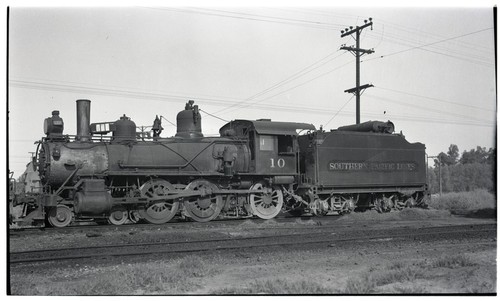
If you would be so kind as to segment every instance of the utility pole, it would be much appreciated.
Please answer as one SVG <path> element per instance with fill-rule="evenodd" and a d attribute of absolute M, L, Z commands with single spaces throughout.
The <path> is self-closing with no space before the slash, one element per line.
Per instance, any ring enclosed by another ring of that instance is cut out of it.
<path fill-rule="evenodd" d="M 441 160 L 440 156 L 428 156 L 428 158 L 436 158 L 438 162 L 439 168 L 439 191 L 440 197 L 442 194 L 442 184 L 441 167 Z"/>
<path fill-rule="evenodd" d="M 356 39 L 356 47 L 346 47 L 344 43 L 340 49 L 350 51 L 356 58 L 356 87 L 343 91 L 349 93 L 354 93 L 356 96 L 356 124 L 360 124 L 360 94 L 367 88 L 374 86 L 370 84 L 366 84 L 360 87 L 360 59 L 363 54 L 370 54 L 374 52 L 373 49 L 369 50 L 363 49 L 360 48 L 360 35 L 362 30 L 367 27 L 373 25 L 372 18 L 369 18 L 369 23 L 368 20 L 364 20 L 365 25 L 353 27 L 352 25 L 351 27 L 341 31 L 341 38 L 349 35 L 356 34 L 355 41 Z"/>

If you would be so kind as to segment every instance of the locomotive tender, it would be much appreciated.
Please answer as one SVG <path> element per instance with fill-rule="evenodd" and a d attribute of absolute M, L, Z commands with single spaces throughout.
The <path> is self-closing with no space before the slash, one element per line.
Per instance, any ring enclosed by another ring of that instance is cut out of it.
<path fill-rule="evenodd" d="M 134 122 L 124 115 L 116 122 L 90 123 L 90 100 L 77 100 L 77 136 L 63 135 L 64 123 L 57 110 L 45 120 L 44 129 L 46 136 L 38 142 L 37 153 L 33 162 L 40 177 L 41 191 L 36 197 L 14 199 L 14 205 L 23 206 L 23 215 L 17 219 L 40 224 L 46 219 L 54 227 L 65 227 L 75 218 L 92 218 L 98 222 L 107 220 L 116 225 L 141 219 L 154 224 L 166 223 L 178 215 L 200 222 L 206 222 L 218 218 L 257 216 L 264 219 L 274 218 L 281 211 L 294 215 L 309 213 L 320 216 L 335 212 L 342 213 L 373 208 L 381 212 L 424 204 L 427 196 L 425 146 L 420 143 L 410 143 L 400 134 L 393 134 L 394 126 L 391 122 L 368 122 L 329 131 L 317 130 L 312 124 L 261 120 L 234 120 L 220 128 L 220 137 L 204 137 L 201 128 L 201 115 L 197 106 L 191 100 L 177 116 L 177 134 L 170 138 L 161 138 L 161 119 L 157 116 L 150 132 L 138 131 Z"/>

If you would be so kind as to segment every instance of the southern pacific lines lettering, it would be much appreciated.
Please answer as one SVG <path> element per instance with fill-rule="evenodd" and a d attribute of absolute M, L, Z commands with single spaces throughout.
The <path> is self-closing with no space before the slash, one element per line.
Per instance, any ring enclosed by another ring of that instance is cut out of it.
<path fill-rule="evenodd" d="M 365 170 L 369 167 L 367 163 L 347 162 L 330 162 L 329 166 L 329 170 Z"/>
<path fill-rule="evenodd" d="M 417 164 L 412 162 L 330 162 L 327 168 L 331 171 L 417 171 Z"/>

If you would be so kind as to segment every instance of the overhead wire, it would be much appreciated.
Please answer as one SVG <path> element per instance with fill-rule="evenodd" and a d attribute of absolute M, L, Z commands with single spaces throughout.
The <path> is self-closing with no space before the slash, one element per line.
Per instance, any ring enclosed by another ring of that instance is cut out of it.
<path fill-rule="evenodd" d="M 493 62 L 493 57 L 489 58 L 466 54 L 459 51 L 447 50 L 443 49 L 442 51 L 434 46 L 429 47 L 420 49 L 420 50 L 437 54 L 452 57 L 456 59 L 473 63 L 479 65 L 487 66 L 491 66 Z M 407 43 L 403 43 L 395 41 L 391 41 L 391 39 L 386 39 L 386 42 L 393 44 L 411 48 L 418 48 L 420 45 L 411 44 Z M 381 57 L 371 58 L 370 60 L 377 59 Z"/>
<path fill-rule="evenodd" d="M 349 101 L 345 102 L 343 106 L 336 112 L 334 116 L 330 118 L 326 124 L 323 126 L 325 127 L 338 115 L 349 102 L 353 99 L 355 95 L 354 94 L 347 100 Z"/>
<path fill-rule="evenodd" d="M 435 108 L 425 107 L 414 104 L 411 103 L 394 100 L 388 98 L 375 95 L 370 95 L 366 96 L 369 98 L 373 98 L 385 101 L 402 105 L 406 107 L 411 107 L 423 110 L 441 114 L 442 115 L 448 115 L 461 118 L 469 119 L 475 121 L 484 121 L 484 119 L 479 119 L 474 117 L 470 115 L 466 115 L 454 113 L 449 111 L 440 110 Z"/>
<path fill-rule="evenodd" d="M 477 106 L 466 104 L 459 103 L 441 99 L 433 97 L 430 97 L 412 93 L 402 91 L 383 87 L 377 86 L 377 89 L 380 89 L 398 93 L 410 96 L 413 96 L 439 102 L 455 105 L 480 110 L 492 112 L 493 112 L 497 111 L 493 109 L 489 109 Z"/>
<path fill-rule="evenodd" d="M 229 122 L 229 120 L 226 120 L 217 116 L 206 111 L 201 109 L 198 109 L 202 112 L 203 112 L 208 115 L 217 119 L 221 120 L 225 122 Z"/>
<path fill-rule="evenodd" d="M 269 20 L 255 19 L 257 21 L 261 21 L 302 26 L 323 29 L 335 29 L 336 24 L 330 24 L 318 22 L 308 22 L 304 20 L 298 20 L 281 18 L 283 22 L 279 21 L 280 17 Z M 128 91 L 120 91 L 125 94 L 115 93 L 109 90 L 92 90 L 96 93 L 103 95 L 116 95 L 134 98 L 143 98 L 156 97 L 160 100 L 165 100 L 165 95 L 157 93 L 140 93 Z M 434 120 L 431 118 L 423 118 L 414 117 L 404 119 L 419 122 L 425 122 L 430 120 L 437 123 L 482 126 L 495 126 L 490 124 L 476 124 L 464 122 L 447 120 Z M 440 43 L 451 39 L 444 40 L 424 45 L 412 47 L 414 49 L 419 49 L 454 58 L 475 62 L 474 60 L 469 60 L 448 54 L 441 53 L 427 49 L 421 49 L 421 47 L 431 46 L 436 43 Z M 256 94 L 251 97 L 258 97 L 295 79 L 284 80 L 267 89 Z M 310 82 L 315 79 L 330 73 L 332 70 L 304 83 L 298 85 L 262 100 L 249 105 L 255 105 L 263 101 L 281 94 Z M 326 124 L 327 125 L 338 115 L 339 115 L 346 105 L 354 98 L 352 96 L 335 114 Z M 391 90 L 394 92 L 406 94 L 412 96 L 421 97 L 436 100 L 438 99 L 385 88 L 385 90 Z M 174 95 L 167 95 L 169 99 L 183 99 L 177 101 L 185 101 L 186 96 Z M 227 100 L 204 98 L 206 100 L 218 101 L 221 106 L 225 100 L 228 104 L 232 100 Z M 13 83 L 16 87 L 30 88 L 28 83 L 23 84 L 21 83 Z M 401 51 L 392 53 L 385 55 L 385 57 L 405 52 L 411 49 Z M 69 87 L 64 88 L 60 87 L 59 91 L 66 92 L 71 92 Z M 382 39 L 391 40 L 392 38 L 386 32 L 386 36 L 382 35 Z M 252 18 L 246 18 L 239 16 L 222 16 L 229 17 L 252 20 Z M 205 113 L 226 122 L 228 121 L 202 110 Z M 456 105 L 468 106 L 443 100 L 440 101 Z M 80 92 L 79 87 L 74 87 L 72 92 Z M 50 88 L 46 85 L 45 90 L 54 90 L 55 87 Z M 489 111 L 488 109 L 472 106 L 477 109 Z M 35 87 L 35 85 L 30 86 L 34 89 L 44 89 L 41 87 Z M 314 112 L 317 113 L 327 114 L 324 110 L 319 110 L 322 112 Z M 269 106 L 261 106 L 259 107 L 275 107 L 275 105 Z M 475 59 L 483 59 L 479 56 L 476 56 Z M 303 109 L 296 109 L 296 111 L 302 111 Z M 481 45 L 475 45 L 476 49 Z M 458 55 L 461 52 L 453 52 Z M 265 18 L 268 16 L 260 16 Z M 301 21 L 305 24 L 300 24 Z M 373 59 L 363 60 L 368 61 Z M 248 105 L 241 108 L 248 107 Z M 399 118 L 403 118 L 401 115 Z M 246 15 L 251 16 L 251 14 Z"/>
<path fill-rule="evenodd" d="M 314 70 L 325 64 L 330 61 L 338 57 L 336 57 L 312 69 L 308 69 L 321 61 L 332 55 L 333 53 L 310 65 L 284 80 L 250 97 L 249 98 L 234 104 L 226 108 L 224 108 L 214 113 L 219 113 L 230 109 L 233 107 L 238 106 L 245 102 L 256 98 L 257 97 L 275 89 L 285 84 Z M 209 9 L 202 9 L 205 11 L 214 11 L 220 13 L 228 13 L 249 16 L 253 16 L 271 18 L 270 16 L 266 16 L 253 14 L 232 12 L 233 11 L 228 11 Z M 309 23 L 312 21 L 283 18 L 275 18 L 277 19 L 291 21 L 289 20 L 304 22 Z M 316 24 L 320 24 L 333 25 L 338 26 L 339 29 L 341 24 L 336 24 L 317 22 L 312 22 L 312 23 Z"/>
<path fill-rule="evenodd" d="M 144 7 L 142 8 L 151 9 L 169 11 L 185 13 L 189 13 L 206 15 L 247 20 L 258 21 L 290 25 L 306 27 L 326 30 L 339 29 L 340 26 L 333 24 L 329 24 L 318 22 L 314 22 L 312 21 L 304 24 L 304 20 L 288 19 L 284 18 L 268 17 L 264 17 L 267 19 L 262 19 L 262 16 L 256 15 L 253 17 L 246 16 L 238 13 L 233 12 L 234 15 L 226 14 L 229 12 L 221 13 L 206 11 L 200 9 L 196 10 L 192 9 L 191 10 L 187 9 L 150 7 Z"/>
<path fill-rule="evenodd" d="M 319 78 L 327 75 L 344 67 L 348 65 L 353 63 L 355 61 L 350 61 L 336 68 L 323 73 L 305 82 L 296 85 L 290 88 L 265 98 L 243 106 L 236 108 L 233 109 L 225 113 L 233 112 L 237 110 L 249 107 L 262 102 L 287 92 L 296 88 L 304 85 Z"/>
<path fill-rule="evenodd" d="M 330 17 L 340 18 L 349 19 L 353 19 L 353 15 L 342 14 L 334 13 L 336 14 L 326 12 L 323 10 L 324 11 L 319 11 L 302 7 L 298 8 L 294 8 L 296 9 L 290 8 L 278 8 L 280 9 L 274 8 L 275 10 L 279 10 L 295 12 L 311 15 L 318 15 Z M 369 17 L 364 17 L 362 18 L 366 19 Z M 355 17 L 359 17 L 361 16 L 357 16 Z"/>
<path fill-rule="evenodd" d="M 286 84 L 307 74 L 323 66 L 341 56 L 345 54 L 345 52 L 320 64 L 321 60 L 322 61 L 337 52 L 334 52 L 311 64 L 295 73 L 289 77 L 268 88 L 241 101 L 221 110 L 217 111 L 216 113 L 231 109 L 231 108 L 242 105 L 244 103 L 252 100 L 260 96 L 276 89 Z M 318 66 L 311 68 L 318 63 Z"/>
<path fill-rule="evenodd" d="M 222 13 L 227 13 L 231 14 L 258 17 L 281 20 L 286 21 L 290 21 L 307 24 L 318 25 L 341 27 L 343 26 L 342 24 L 330 23 L 315 21 L 299 19 L 295 19 L 279 17 L 262 15 L 258 14 L 254 14 L 238 12 L 222 10 L 216 9 L 202 8 L 203 9 L 197 8 L 197 10 L 208 11 Z"/>
<path fill-rule="evenodd" d="M 121 86 L 96 84 L 85 82 L 66 81 L 58 80 L 48 80 L 37 78 L 29 78 L 9 77 L 9 85 L 16 86 L 20 86 L 24 83 L 29 84 L 52 85 L 60 85 L 66 88 L 75 87 L 75 89 L 103 89 L 103 91 L 109 91 L 111 94 L 113 91 L 127 93 L 137 93 L 145 95 L 170 97 L 187 99 L 188 98 L 194 98 L 208 100 L 220 100 L 230 102 L 234 101 L 234 98 L 225 96 L 217 95 L 203 94 L 197 93 L 196 95 L 190 94 L 174 92 L 158 91 L 150 92 L 150 90 L 133 88 Z M 178 94 L 171 94 L 176 93 Z"/>
<path fill-rule="evenodd" d="M 382 19 L 379 20 L 383 22 L 389 26 L 399 31 L 403 31 L 411 34 L 410 35 L 406 34 L 399 36 L 405 38 L 410 37 L 414 35 L 425 37 L 429 37 L 433 39 L 442 39 L 446 37 L 445 35 L 439 34 L 439 31 L 435 32 L 427 32 L 420 29 L 412 28 L 404 25 L 398 24 Z M 463 47 L 467 48 L 475 52 L 480 51 L 490 53 L 494 53 L 493 48 L 485 46 L 475 43 L 473 43 L 461 40 L 455 41 Z"/>
<path fill-rule="evenodd" d="M 399 24 L 392 25 L 395 23 L 388 22 L 382 19 L 382 26 L 386 25 L 392 29 L 389 31 L 383 33 L 387 36 L 387 41 L 391 41 L 392 43 L 410 46 L 421 43 L 417 36 L 426 36 L 435 39 L 441 39 L 445 36 L 434 33 L 430 33 Z M 494 53 L 490 47 L 470 43 L 461 40 L 453 41 L 464 46 L 461 48 L 467 48 L 472 51 L 467 52 L 461 51 L 460 48 L 449 50 L 451 49 L 445 49 L 441 46 L 432 46 L 436 47 L 436 51 L 441 50 L 463 56 L 462 58 L 470 58 L 472 57 L 483 61 L 491 61 L 492 56 Z M 355 16 L 335 14 L 323 11 L 319 12 L 315 10 L 301 8 L 301 9 L 290 11 L 307 15 L 319 15 L 328 17 L 343 18 L 349 18 L 351 19 Z M 381 34 L 371 31 L 366 33 L 367 37 L 373 36 L 379 39 Z M 411 35 L 405 34 L 398 34 L 399 31 L 412 33 Z M 404 43 L 405 41 L 410 44 Z M 483 52 L 481 54 L 477 52 Z"/>
<path fill-rule="evenodd" d="M 33 81 L 21 80 L 9 80 L 9 86 L 25 88 L 30 89 L 47 90 L 64 92 L 81 93 L 81 92 L 108 96 L 121 96 L 126 98 L 160 100 L 172 100 L 178 102 L 185 102 L 186 98 L 191 98 L 193 96 L 177 95 L 161 93 L 141 92 L 112 88 L 98 88 L 89 86 L 46 83 Z M 195 98 L 208 101 L 222 105 L 226 105 L 235 101 L 214 98 L 200 97 Z"/>
<path fill-rule="evenodd" d="M 415 35 L 411 35 L 399 33 L 399 30 L 396 28 L 392 28 L 394 30 L 389 30 L 391 27 L 383 23 L 380 23 L 381 25 L 389 27 L 387 29 L 386 36 L 396 41 L 405 42 L 413 44 L 421 44 L 425 41 L 433 41 L 445 39 L 450 36 L 424 36 L 416 34 Z M 460 44 L 467 40 L 460 39 L 462 40 L 454 40 L 452 43 L 458 46 L 457 50 L 461 50 L 465 53 L 472 54 L 477 54 L 488 55 L 495 53 L 489 48 L 484 49 L 479 51 L 475 48 L 471 47 L 466 47 Z M 373 37 L 377 37 L 382 34 L 378 31 L 368 31 L 366 35 Z M 435 47 L 443 48 L 442 44 Z"/>
<path fill-rule="evenodd" d="M 328 72 L 316 77 L 315 78 L 304 83 L 298 85 L 262 100 L 260 100 L 251 104 L 250 105 L 254 105 L 260 102 L 276 96 L 286 92 L 292 89 L 307 83 L 317 78 L 330 73 Z M 414 48 L 424 47 L 456 38 L 455 36 L 454 38 L 450 38 L 445 40 L 436 42 L 420 46 Z M 164 95 L 152 94 L 148 93 L 146 97 L 164 97 Z M 305 22 L 305 20 L 300 20 L 287 18 L 289 19 L 286 21 L 292 21 L 297 22 L 295 21 Z M 99 91 L 99 93 L 107 93 L 113 95 L 113 92 L 107 91 Z M 264 93 L 264 91 L 271 90 L 274 86 L 269 88 L 255 95 L 261 95 L 260 93 Z M 145 97 L 141 95 L 129 95 L 126 97 L 135 97 L 133 96 L 141 97 Z M 169 95 L 168 98 L 179 98 L 179 96 L 175 96 Z M 278 87 L 280 83 L 284 83 L 286 80 L 274 85 Z M 336 24 L 331 24 L 321 23 L 324 25 L 338 25 Z M 401 52 L 396 53 L 392 53 L 385 56 L 387 56 L 396 54 Z M 235 13 L 233 12 L 223 11 L 226 13 Z M 18 87 L 22 85 L 21 83 L 17 83 Z M 241 108 L 248 107 L 249 105 L 246 105 Z M 125 93 L 130 93 L 129 91 L 125 91 Z M 268 16 L 260 16 L 263 17 L 270 17 Z M 39 89 L 42 87 L 35 87 Z M 253 15 L 251 14 L 244 14 L 247 15 Z M 314 23 L 318 25 L 318 22 Z M 67 92 L 67 86 L 65 89 Z M 288 19 L 286 18 L 280 18 L 283 19 Z M 97 93 L 98 91 L 93 90 Z M 16 83 L 13 84 L 16 85 Z M 30 87 L 33 88 L 33 86 Z M 54 87 L 51 88 L 54 89 Z M 257 20 L 260 21 L 262 20 Z M 461 35 L 464 36 L 466 35 Z M 409 50 L 404 50 L 407 51 Z M 79 88 L 74 88 L 77 89 Z M 115 94 L 116 96 L 116 91 Z M 219 101 L 221 100 L 216 100 Z"/>
<path fill-rule="evenodd" d="M 44 83 L 41 85 L 37 82 L 23 81 L 23 85 L 19 85 L 20 88 L 24 88 L 41 90 L 56 91 L 75 93 L 88 93 L 97 95 L 114 96 L 119 96 L 127 98 L 166 101 L 185 102 L 187 97 L 168 94 L 148 93 L 144 93 L 121 90 L 111 89 L 107 90 L 101 88 L 95 91 L 92 87 L 86 86 L 81 86 L 79 89 L 74 86 L 68 86 L 57 84 L 52 84 Z M 281 106 L 273 104 L 274 105 L 260 105 L 255 108 L 266 110 L 277 107 L 283 110 L 291 109 L 289 111 L 304 111 L 304 109 L 314 111 L 305 106 L 299 106 L 301 107 L 286 105 L 288 106 Z M 233 103 L 235 101 L 222 100 L 210 98 L 197 98 L 194 99 L 209 101 L 211 105 L 225 105 Z M 18 85 L 10 80 L 9 85 L 18 87 Z M 321 111 L 320 109 L 315 111 Z"/>
<path fill-rule="evenodd" d="M 152 9 L 171 10 L 176 11 L 198 13 L 205 13 L 202 11 L 209 11 L 230 14 L 249 16 L 270 18 L 298 22 L 302 22 L 306 24 L 321 24 L 329 26 L 334 26 L 327 29 L 342 29 L 344 26 L 341 24 L 329 23 L 313 21 L 297 19 L 284 18 L 276 17 L 245 13 L 230 11 L 218 10 L 203 8 L 205 9 L 196 8 L 193 10 L 165 8 L 150 8 Z M 394 42 L 398 43 L 398 40 L 400 44 L 402 40 L 406 40 L 400 37 L 394 40 Z M 228 15 L 224 15 L 214 14 L 222 17 L 235 17 Z M 470 57 L 476 55 L 474 54 L 471 55 L 463 54 L 461 55 Z M 454 52 L 460 55 L 460 53 L 456 51 L 452 51 L 448 50 L 448 52 Z M 255 19 L 250 20 L 263 21 L 267 20 Z M 410 41 L 410 43 L 415 43 L 410 40 L 406 38 L 407 41 Z M 388 38 L 392 34 L 387 33 Z M 483 61 L 487 58 L 482 57 Z M 460 59 L 465 59 L 464 57 L 460 57 Z M 202 12 L 196 11 L 201 10 Z M 444 54 L 442 53 L 436 53 L 439 54 Z"/>
<path fill-rule="evenodd" d="M 492 29 L 490 28 L 486 28 L 488 29 L 484 29 L 473 32 L 450 38 L 444 40 L 438 41 L 424 45 L 418 46 L 408 49 L 396 52 L 386 55 L 384 56 L 386 57 L 392 55 L 398 54 L 404 52 L 414 49 L 420 49 L 424 47 L 447 41 L 474 34 L 488 30 Z M 270 97 L 260 100 L 251 104 L 250 105 L 269 99 Z M 273 97 L 288 91 L 288 90 L 285 91 L 276 95 L 272 96 Z M 248 107 L 249 105 L 247 105 L 240 107 L 243 108 Z M 374 59 L 365 59 L 367 60 L 362 60 L 365 61 L 369 61 Z M 431 51 L 427 49 L 423 49 L 421 50 L 429 51 Z M 448 55 L 448 56 L 453 57 L 455 56 Z M 443 53 L 439 53 L 437 54 L 441 54 Z M 315 79 L 318 78 L 317 76 Z M 442 54 L 445 55 L 447 54 Z"/>
<path fill-rule="evenodd" d="M 445 55 L 451 57 L 468 61 L 481 64 L 482 63 L 484 64 L 484 62 L 475 62 L 471 60 L 464 58 L 453 56 L 453 55 L 436 52 L 428 49 L 421 49 L 422 47 L 426 47 L 461 37 L 483 31 L 485 30 L 481 30 L 472 33 L 466 34 L 456 37 L 450 38 L 443 40 L 431 43 L 425 45 L 415 46 L 409 49 L 404 50 L 397 52 L 391 53 L 384 56 L 385 57 L 393 55 L 414 49 L 419 49 L 436 53 L 436 54 Z M 223 108 L 223 109 L 216 112 L 217 113 L 227 110 L 249 100 L 253 99 L 265 93 L 266 92 L 278 87 L 282 84 L 288 82 L 294 78 L 292 75 L 291 77 L 269 88 L 254 95 L 247 99 L 231 105 L 227 108 Z M 227 13 L 243 15 L 248 16 L 254 16 L 270 18 L 274 18 L 276 17 L 265 16 L 261 15 L 244 13 L 228 11 L 217 10 L 211 9 L 203 9 L 209 11 L 215 11 L 221 13 Z M 286 18 L 276 18 L 279 19 L 290 21 L 297 21 L 309 23 L 307 20 L 301 20 Z M 378 58 L 373 58 L 371 59 L 365 59 L 364 62 L 372 60 Z M 340 24 L 329 24 L 332 25 L 340 26 Z M 316 25 L 322 22 L 314 22 Z M 491 66 L 487 64 L 484 66 Z M 321 24 L 326 24 L 325 22 Z M 246 105 L 242 107 L 247 107 Z"/>
<path fill-rule="evenodd" d="M 390 56 L 396 55 L 402 53 L 416 49 L 418 49 L 431 52 L 438 54 L 444 55 L 450 57 L 461 59 L 467 61 L 469 61 L 474 62 L 474 61 L 442 53 L 441 53 L 427 49 L 422 48 L 452 40 L 471 35 L 493 29 L 491 26 L 491 28 L 487 28 L 468 33 L 434 42 L 425 44 L 423 45 L 416 46 L 406 49 L 382 55 L 374 58 L 368 59 L 363 60 L 363 62 L 371 61 L 372 60 L 384 58 Z"/>
<path fill-rule="evenodd" d="M 433 39 L 441 39 L 447 37 L 437 32 L 428 32 L 423 30 L 400 24 L 398 24 L 385 20 L 386 19 L 377 18 L 378 22 L 386 25 L 390 28 L 394 29 L 394 35 L 397 36 L 398 40 L 406 40 L 410 41 L 411 37 L 416 36 L 425 37 L 429 37 Z M 330 17 L 350 19 L 357 18 L 359 19 L 360 15 L 356 16 L 343 14 L 334 13 L 326 9 L 326 8 L 321 11 L 316 10 L 312 9 L 300 8 L 295 11 L 305 14 L 309 14 L 320 15 Z M 460 40 L 455 42 L 462 44 L 464 47 L 468 48 L 476 53 L 479 49 L 479 51 L 487 52 L 493 54 L 494 50 L 490 47 L 485 46 L 475 43 Z M 396 33 L 400 31 L 410 33 L 410 35 L 406 34 L 399 35 Z M 365 16 L 362 18 L 366 19 L 370 16 Z M 376 32 L 369 32 L 372 34 L 376 34 Z"/>
<path fill-rule="evenodd" d="M 490 63 L 493 59 L 493 54 L 480 54 L 476 52 L 466 52 L 461 49 L 457 47 L 451 48 L 444 45 L 432 45 L 426 48 L 437 52 L 455 55 L 457 57 L 463 60 L 467 60 L 472 61 L 476 60 L 480 63 Z M 397 38 L 393 38 L 391 34 L 387 33 L 385 36 L 385 41 L 392 44 L 397 45 L 408 47 L 415 47 L 420 45 L 422 43 L 419 41 L 406 41 Z M 374 35 L 370 34 L 367 34 L 367 37 L 375 39 L 379 39 L 382 37 L 378 34 Z"/>
<path fill-rule="evenodd" d="M 274 109 L 282 111 L 297 112 L 307 112 L 315 114 L 325 114 L 330 115 L 338 112 L 322 109 L 318 109 L 306 106 L 279 105 L 275 104 L 267 105 L 258 104 L 253 104 L 253 108 L 264 110 Z M 71 88 L 65 89 L 59 85 L 55 85 L 52 87 L 49 83 L 42 86 L 34 84 L 29 87 L 27 83 L 23 88 L 27 88 L 45 90 L 53 90 L 65 92 L 89 92 L 102 95 L 103 91 L 101 89 L 97 91 Z M 131 98 L 149 99 L 152 97 L 147 93 L 136 95 L 137 93 L 133 94 L 123 93 L 116 93 L 116 95 Z M 164 101 L 171 99 L 174 96 L 170 95 L 161 96 L 163 95 L 154 94 L 157 96 L 157 100 Z M 185 102 L 186 98 L 184 97 L 179 97 L 179 99 L 173 98 L 176 102 Z M 231 102 L 220 100 L 216 104 L 221 105 L 231 103 Z M 112 95 L 112 92 L 117 92 L 114 90 L 105 92 L 104 95 Z M 437 122 L 436 120 L 422 118 L 423 121 L 427 120 Z M 456 124 L 460 124 L 460 121 L 452 121 Z M 323 75 L 335 71 L 333 70 L 322 74 Z M 210 104 L 215 104 L 213 98 Z M 304 86 L 307 82 L 299 84 Z M 462 123 L 465 125 L 469 125 L 471 123 Z M 284 93 L 287 91 L 283 91 L 279 93 Z M 343 114 L 339 112 L 338 115 Z M 293 87 L 288 90 L 294 89 Z M 315 80 L 312 79 L 308 81 Z M 274 95 L 270 97 L 276 96 Z"/>

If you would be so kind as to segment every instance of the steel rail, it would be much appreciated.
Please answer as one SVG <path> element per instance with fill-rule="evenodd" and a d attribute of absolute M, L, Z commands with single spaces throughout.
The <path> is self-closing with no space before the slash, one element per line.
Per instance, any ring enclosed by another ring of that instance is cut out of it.
<path fill-rule="evenodd" d="M 183 253 L 188 253 L 208 251 L 253 248 L 279 246 L 286 246 L 306 244 L 334 243 L 358 241 L 373 241 L 406 237 L 422 237 L 436 235 L 457 234 L 459 233 L 468 234 L 484 232 L 496 232 L 496 224 L 486 224 L 492 228 L 478 229 L 471 228 L 429 232 L 373 235 L 362 235 L 357 237 L 341 238 L 330 237 L 335 234 L 330 231 L 284 234 L 286 235 L 274 235 L 202 240 L 182 241 L 170 242 L 158 242 L 134 244 L 104 245 L 100 246 L 72 248 L 50 249 L 31 251 L 15 252 L 11 252 L 9 260 L 10 264 L 23 263 L 89 258 L 119 256 L 133 256 L 154 254 Z M 156 246 L 158 247 L 187 246 L 193 244 L 216 244 L 211 246 L 205 246 L 195 247 L 188 249 L 159 249 L 153 250 L 149 247 Z M 73 251 L 85 252 L 95 250 L 96 253 L 61 255 L 43 256 L 44 253 L 70 252 Z M 142 247 L 148 247 L 146 250 L 135 250 L 131 252 L 119 253 L 116 249 L 131 248 L 139 248 Z M 289 241 L 280 242 L 277 240 L 285 238 L 294 238 Z M 450 226 L 436 227 L 423 228 L 429 230 L 432 228 L 446 228 Z M 236 242 L 251 242 L 237 246 Z M 221 243 L 228 243 L 224 246 L 218 245 Z M 106 249 L 110 249 L 110 252 L 102 252 Z M 313 238 L 320 235 L 320 239 Z M 403 229 L 406 230 L 415 230 L 413 229 Z M 301 237 L 305 239 L 296 239 Z"/>

